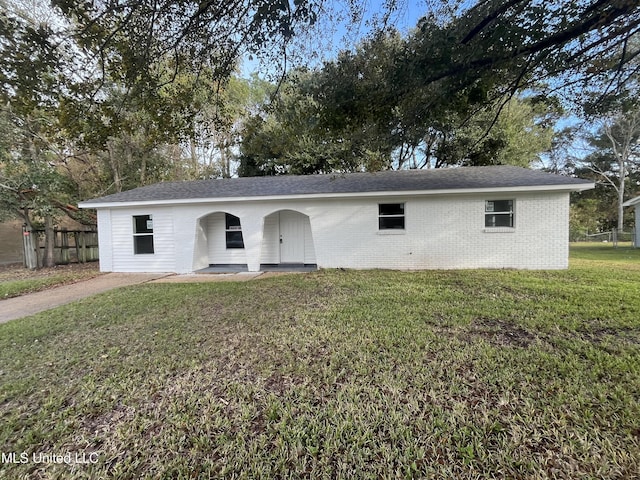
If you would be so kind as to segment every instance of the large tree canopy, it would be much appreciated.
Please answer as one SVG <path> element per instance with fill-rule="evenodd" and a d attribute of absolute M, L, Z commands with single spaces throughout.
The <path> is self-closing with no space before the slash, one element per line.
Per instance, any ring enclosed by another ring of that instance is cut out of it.
<path fill-rule="evenodd" d="M 0 89 L 5 103 L 10 99 L 15 111 L 18 101 L 28 107 L 60 107 L 69 129 L 84 128 L 72 123 L 77 119 L 107 119 L 110 135 L 119 123 L 117 116 L 125 105 L 133 103 L 146 110 L 155 130 L 167 137 L 187 137 L 199 112 L 224 86 L 241 59 L 253 55 L 287 64 L 286 59 L 295 56 L 306 62 L 312 54 L 325 51 L 333 35 L 323 33 L 327 26 L 341 20 L 354 26 L 362 21 L 371 5 L 355 0 L 93 0 L 51 0 L 52 17 L 42 20 L 28 12 L 27 0 L 5 0 L 0 3 Z M 537 0 L 479 0 L 461 3 L 457 0 L 431 0 L 424 3 L 424 14 L 410 40 L 379 61 L 386 69 L 385 78 L 375 77 L 370 66 L 362 65 L 365 71 L 345 72 L 367 77 L 370 84 L 381 80 L 395 86 L 386 104 L 402 110 L 407 129 L 398 134 L 413 135 L 411 127 L 453 100 L 474 104 L 508 99 L 523 88 L 547 86 L 547 91 L 560 90 L 577 99 L 576 92 L 597 91 L 589 97 L 596 102 L 625 88 L 639 67 L 640 4 L 635 0 L 574 0 L 566 2 L 541 2 Z M 372 45 L 391 24 L 392 12 L 406 8 L 407 0 L 386 0 L 370 26 Z M 201 84 L 213 95 L 207 98 L 195 93 Z M 105 146 L 108 136 L 99 135 L 91 139 Z M 113 88 L 117 88 L 120 105 L 113 105 Z"/>
<path fill-rule="evenodd" d="M 25 51 L 5 39 L 2 52 L 22 75 L 3 75 L 2 82 L 22 82 L 35 74 L 58 68 L 73 72 L 75 81 L 107 77 L 121 82 L 138 91 L 155 90 L 186 72 L 197 73 L 209 68 L 216 79 L 228 78 L 242 56 L 251 55 L 281 59 L 298 53 L 304 58 L 327 47 L 328 36 L 320 31 L 342 14 L 353 23 L 361 22 L 365 10 L 361 2 L 354 0 L 214 0 L 203 1 L 185 0 L 50 0 L 66 20 L 35 25 L 22 25 L 12 8 L 4 8 L 1 24 L 3 37 L 29 41 L 32 49 L 19 58 L 10 52 Z M 415 84 L 423 85 L 453 77 L 461 87 L 474 85 L 480 93 L 485 72 L 507 75 L 511 89 L 516 89 L 535 79 L 564 77 L 562 83 L 566 85 L 597 79 L 614 89 L 623 84 L 631 72 L 626 68 L 639 53 L 637 44 L 630 42 L 640 27 L 640 4 L 635 0 L 575 0 L 567 2 L 541 2 L 537 0 L 479 0 L 459 9 L 457 0 L 429 1 L 413 49 L 407 52 L 415 69 Z M 388 19 L 388 13 L 405 5 L 405 0 L 388 0 L 379 19 Z M 388 27 L 385 21 L 372 24 L 372 30 Z M 37 69 L 28 68 L 35 61 Z"/>
<path fill-rule="evenodd" d="M 374 62 L 367 62 L 361 55 L 369 56 L 366 49 L 348 62 L 342 62 L 337 70 L 333 62 L 320 71 L 293 71 L 281 87 L 279 96 L 266 110 L 255 115 L 247 122 L 241 145 L 239 174 L 245 176 L 291 173 L 296 174 L 328 173 L 335 171 L 374 171 L 383 169 L 436 168 L 458 165 L 480 165 L 503 164 L 530 166 L 540 160 L 540 154 L 551 149 L 554 123 L 560 111 L 553 101 L 536 97 L 521 98 L 515 97 L 504 104 L 500 102 L 488 107 L 472 107 L 467 99 L 450 99 L 449 104 L 431 112 L 418 121 L 412 116 L 413 110 L 399 107 L 393 88 L 378 78 L 370 83 L 366 74 L 356 82 L 346 78 L 339 72 L 353 71 L 353 65 L 366 64 L 385 77 Z M 410 98 L 403 98 L 402 103 L 408 106 L 419 104 L 419 98 L 413 97 L 416 103 L 412 104 Z"/>
<path fill-rule="evenodd" d="M 95 57 L 88 56 L 101 70 L 128 83 L 151 87 L 168 82 L 184 71 L 198 71 L 204 66 L 214 69 L 216 76 L 229 77 L 240 55 L 248 54 L 282 56 L 294 53 L 288 46 L 297 41 L 308 44 L 307 53 L 323 49 L 320 43 L 326 35 L 313 35 L 340 12 L 348 12 L 352 22 L 362 21 L 362 2 L 351 0 L 339 2 L 324 0 L 202 0 L 98 0 L 91 2 L 80 0 L 51 0 L 72 23 L 74 39 Z M 629 73 L 625 68 L 640 52 L 628 42 L 640 29 L 640 4 L 635 0 L 575 0 L 567 2 L 541 2 L 537 0 L 480 0 L 468 4 L 469 8 L 456 8 L 459 2 L 452 0 L 430 1 L 421 26 L 423 35 L 417 38 L 413 51 L 408 52 L 414 60 L 417 84 L 427 84 L 447 78 L 457 78 L 459 86 L 482 86 L 478 79 L 486 71 L 509 76 L 509 86 L 514 90 L 530 81 L 566 74 L 564 84 L 601 76 L 614 87 L 625 81 Z M 387 13 L 404 5 L 404 0 L 391 0 L 384 3 Z M 157 66 L 171 64 L 169 73 Z M 387 26 L 383 22 L 372 26 L 373 30 Z"/>

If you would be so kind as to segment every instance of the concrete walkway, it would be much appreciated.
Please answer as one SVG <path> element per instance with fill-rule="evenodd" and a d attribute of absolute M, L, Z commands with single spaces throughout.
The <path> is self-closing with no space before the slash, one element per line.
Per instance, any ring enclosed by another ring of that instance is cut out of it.
<path fill-rule="evenodd" d="M 0 323 L 28 316 L 84 298 L 120 287 L 145 283 L 165 277 L 171 274 L 108 273 L 97 277 L 72 284 L 57 287 L 21 296 L 0 301 Z"/>

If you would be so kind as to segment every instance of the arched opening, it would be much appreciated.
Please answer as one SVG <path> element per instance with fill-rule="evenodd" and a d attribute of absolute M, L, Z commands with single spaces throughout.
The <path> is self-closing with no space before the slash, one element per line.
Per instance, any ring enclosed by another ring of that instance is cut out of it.
<path fill-rule="evenodd" d="M 247 271 L 247 259 L 245 251 L 241 219 L 229 212 L 219 211 L 201 217 L 198 221 L 198 230 L 200 239 L 196 248 L 196 263 L 201 271 L 213 272 L 217 273 Z"/>
<path fill-rule="evenodd" d="M 279 210 L 268 215 L 264 218 L 260 270 L 303 269 L 317 269 L 314 244 L 309 216 L 293 210 Z"/>

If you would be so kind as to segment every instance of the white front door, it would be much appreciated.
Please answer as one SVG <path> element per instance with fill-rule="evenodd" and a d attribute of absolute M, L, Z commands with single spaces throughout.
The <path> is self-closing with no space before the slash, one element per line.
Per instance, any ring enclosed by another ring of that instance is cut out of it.
<path fill-rule="evenodd" d="M 280 211 L 279 216 L 280 250 L 280 263 L 304 263 L 305 255 L 305 240 L 304 236 L 305 230 L 305 216 L 297 212 L 289 211 Z"/>

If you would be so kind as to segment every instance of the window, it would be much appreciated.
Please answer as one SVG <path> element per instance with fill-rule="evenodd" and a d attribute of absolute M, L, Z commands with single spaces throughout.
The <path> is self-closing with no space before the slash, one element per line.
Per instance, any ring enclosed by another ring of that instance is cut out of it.
<path fill-rule="evenodd" d="M 134 254 L 154 254 L 153 229 L 153 221 L 151 215 L 133 216 L 134 230 Z"/>
<path fill-rule="evenodd" d="M 398 230 L 403 230 L 405 227 L 405 222 L 404 203 L 398 203 L 394 204 L 379 204 L 379 230 L 387 230 L 391 229 Z"/>
<path fill-rule="evenodd" d="M 492 200 L 485 202 L 485 227 L 514 227 L 514 200 Z"/>
<path fill-rule="evenodd" d="M 226 247 L 228 249 L 243 249 L 244 245 L 242 233 L 241 228 L 240 219 L 233 215 L 227 213 L 225 216 L 225 225 Z"/>

